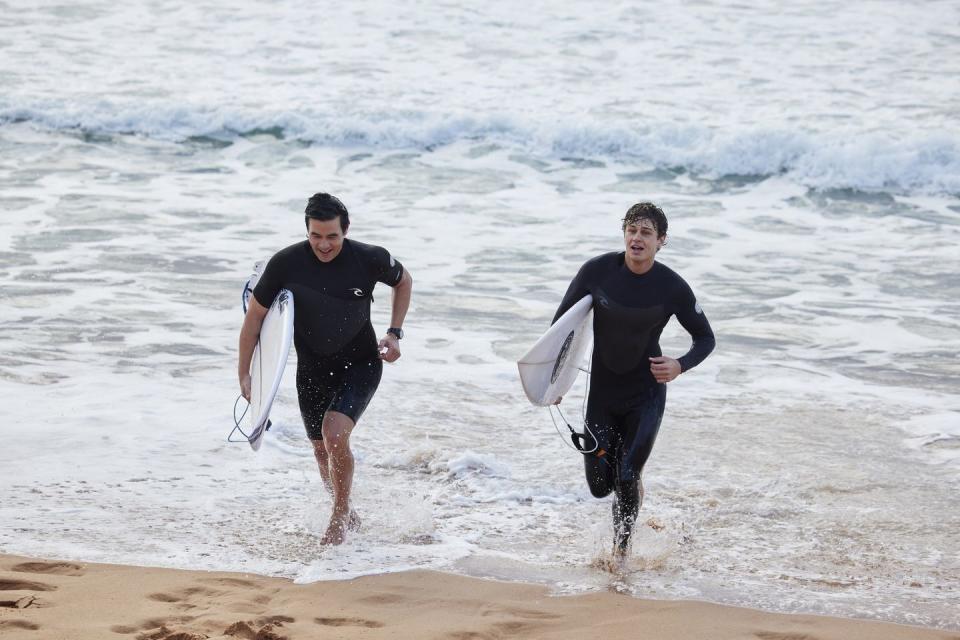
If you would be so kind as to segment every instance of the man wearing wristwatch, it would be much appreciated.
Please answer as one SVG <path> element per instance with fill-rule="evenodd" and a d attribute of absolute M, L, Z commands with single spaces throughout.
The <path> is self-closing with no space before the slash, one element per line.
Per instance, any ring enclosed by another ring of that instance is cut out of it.
<path fill-rule="evenodd" d="M 307 240 L 282 249 L 270 259 L 254 289 L 240 335 L 238 371 L 242 395 L 250 400 L 250 363 L 264 317 L 280 289 L 290 289 L 294 300 L 294 342 L 298 356 L 297 387 L 300 411 L 325 486 L 333 499 L 333 511 L 321 544 L 342 544 L 348 529 L 359 527 L 359 519 L 349 504 L 355 462 L 349 444 L 351 432 L 376 391 L 382 374 L 382 361 L 395 362 L 400 356 L 399 341 L 403 337 L 402 324 L 409 306 L 413 282 L 409 273 L 384 248 L 347 239 L 349 213 L 341 201 L 330 194 L 318 193 L 310 198 L 305 209 Z M 393 287 L 391 326 L 378 342 L 370 320 L 372 293 L 377 281 Z"/>

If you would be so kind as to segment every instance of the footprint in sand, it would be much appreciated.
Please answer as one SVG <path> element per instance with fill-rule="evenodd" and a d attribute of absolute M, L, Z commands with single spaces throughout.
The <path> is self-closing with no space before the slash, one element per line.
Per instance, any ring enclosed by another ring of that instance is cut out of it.
<path fill-rule="evenodd" d="M 202 634 L 176 630 L 172 630 L 163 625 L 154 630 L 138 635 L 136 640 L 205 640 L 209 637 L 205 634 Z"/>
<path fill-rule="evenodd" d="M 513 608 L 507 608 L 503 611 L 510 615 L 529 620 L 552 620 L 561 618 L 561 615 L 549 612 L 529 609 Z"/>
<path fill-rule="evenodd" d="M 135 627 L 124 625 L 115 625 L 110 628 L 110 631 L 117 634 L 131 634 L 136 633 L 139 629 Z"/>
<path fill-rule="evenodd" d="M 49 606 L 49 604 L 33 595 L 28 595 L 9 600 L 0 599 L 0 608 L 24 609 L 29 608 L 39 608 Z"/>
<path fill-rule="evenodd" d="M 292 622 L 296 620 L 288 616 L 271 616 L 251 621 L 239 621 L 229 626 L 223 633 L 224 635 L 245 640 L 288 640 L 287 636 L 282 635 L 277 631 L 277 627 L 282 627 L 284 622 Z"/>
<path fill-rule="evenodd" d="M 25 562 L 13 566 L 9 570 L 14 572 L 29 573 L 51 574 L 73 576 L 81 576 L 85 574 L 82 566 L 77 564 L 66 562 Z"/>
<path fill-rule="evenodd" d="M 291 623 L 295 622 L 295 618 L 289 616 L 279 615 L 274 615 L 272 616 L 267 616 L 259 618 L 255 621 L 256 624 L 261 625 L 281 625 L 284 623 Z"/>
<path fill-rule="evenodd" d="M 165 618 L 156 618 L 145 621 L 138 627 L 134 627 L 126 625 L 116 625 L 110 628 L 112 632 L 120 634 L 130 634 L 137 633 L 136 640 L 206 640 L 209 636 L 203 633 L 195 632 L 183 629 L 196 619 L 188 616 L 172 616 Z"/>
<path fill-rule="evenodd" d="M 543 626 L 530 622 L 512 621 L 502 622 L 492 625 L 497 632 L 494 637 L 500 637 L 505 634 L 508 637 L 535 637 L 534 632 Z"/>
<path fill-rule="evenodd" d="M 56 586 L 34 581 L 9 579 L 0 578 L 0 591 L 53 591 L 57 589 Z"/>
<path fill-rule="evenodd" d="M 226 591 L 210 589 L 205 587 L 188 587 L 169 593 L 159 592 L 147 595 L 147 597 L 152 600 L 171 603 L 187 601 L 196 596 L 200 596 L 204 599 L 225 595 Z"/>
<path fill-rule="evenodd" d="M 146 596 L 151 600 L 168 603 L 173 603 L 181 601 L 182 598 L 176 595 L 163 593 L 154 593 Z"/>
<path fill-rule="evenodd" d="M 254 588 L 258 587 L 257 583 L 251 581 L 235 578 L 211 578 L 199 581 L 204 583 L 227 587 Z"/>
<path fill-rule="evenodd" d="M 39 630 L 41 628 L 37 624 L 22 620 L 0 620 L 0 630 L 7 629 Z"/>
<path fill-rule="evenodd" d="M 57 586 L 32 580 L 24 580 L 8 578 L 0 578 L 0 592 L 48 592 L 57 590 Z M 0 608 L 7 609 L 21 609 L 47 607 L 51 604 L 36 597 L 35 594 L 11 594 L 6 598 L 0 599 Z M 63 568 L 64 563 L 29 562 L 16 565 L 10 569 L 15 572 L 54 573 L 73 570 L 68 566 Z M 29 622 L 16 620 L 3 620 L 10 628 L 35 629 L 40 628 Z M 71 565 L 78 569 L 78 565 Z"/>
<path fill-rule="evenodd" d="M 502 616 L 508 615 L 519 619 L 499 621 L 490 624 L 488 628 L 481 631 L 456 631 L 450 632 L 443 637 L 451 640 L 478 640 L 491 638 L 512 637 L 538 637 L 538 632 L 542 632 L 546 624 L 561 617 L 560 615 L 538 610 L 508 607 L 503 609 L 497 608 L 486 611 L 480 614 L 484 617 Z"/>
<path fill-rule="evenodd" d="M 220 603 L 228 609 L 249 615 L 256 615 L 269 605 L 271 598 L 257 582 L 236 578 L 209 578 L 197 582 L 218 587 L 196 586 L 164 592 L 156 592 L 146 596 L 149 600 L 170 604 L 172 609 L 195 609 L 201 612 L 211 607 L 218 608 L 217 599 L 224 596 L 230 598 L 252 590 L 250 602 L 229 602 Z M 117 625 L 110 629 L 116 634 L 136 634 L 136 640 L 190 640 L 206 638 L 211 631 L 208 626 L 197 629 L 198 617 L 172 615 L 167 617 L 146 620 L 137 627 Z M 255 618 L 238 621 L 230 625 L 216 637 L 225 636 L 239 640 L 289 640 L 282 631 L 283 624 L 294 622 L 294 618 L 282 615 L 260 615 Z"/>
<path fill-rule="evenodd" d="M 348 618 L 330 617 L 332 618 L 321 617 L 314 620 L 317 625 L 340 627 L 347 626 L 355 626 L 369 628 L 380 628 L 385 625 L 381 622 L 356 618 Z"/>
<path fill-rule="evenodd" d="M 366 604 L 378 605 L 407 604 L 410 600 L 409 598 L 403 595 L 390 593 L 382 593 L 364 597 L 358 599 L 358 602 Z"/>
<path fill-rule="evenodd" d="M 545 624 L 562 617 L 556 614 L 536 610 L 517 608 L 506 608 L 484 612 L 482 616 L 498 616 L 507 615 L 517 619 L 497 622 L 491 625 L 491 633 L 483 636 L 500 637 L 504 636 L 511 637 L 536 637 L 538 631 L 542 631 Z"/>

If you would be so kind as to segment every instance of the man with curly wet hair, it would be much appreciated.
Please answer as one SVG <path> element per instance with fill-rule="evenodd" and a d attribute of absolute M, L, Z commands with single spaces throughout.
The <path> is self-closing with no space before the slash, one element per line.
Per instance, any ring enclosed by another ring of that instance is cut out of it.
<path fill-rule="evenodd" d="M 654 445 L 664 411 L 667 384 L 703 361 L 715 347 L 715 336 L 689 285 L 675 272 L 655 259 L 667 240 L 667 217 L 654 203 L 642 202 L 631 206 L 622 221 L 624 251 L 603 254 L 586 262 L 571 283 L 554 317 L 554 322 L 588 293 L 593 297 L 594 346 L 585 422 L 592 439 L 584 455 L 586 478 L 592 494 L 599 499 L 613 493 L 614 552 L 625 554 L 643 497 L 641 474 Z M 693 338 L 690 351 L 676 359 L 663 355 L 659 343 L 660 334 L 673 315 Z"/>

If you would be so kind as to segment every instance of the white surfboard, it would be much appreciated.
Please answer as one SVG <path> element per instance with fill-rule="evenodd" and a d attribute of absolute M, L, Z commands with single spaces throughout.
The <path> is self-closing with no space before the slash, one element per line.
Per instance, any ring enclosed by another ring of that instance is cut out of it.
<path fill-rule="evenodd" d="M 557 320 L 518 362 L 520 376 L 526 396 L 535 406 L 549 406 L 555 404 L 572 386 L 579 372 L 582 362 L 592 343 L 592 295 L 587 295 L 575 304 Z"/>
<path fill-rule="evenodd" d="M 275 298 L 263 321 L 258 342 L 254 350 L 250 368 L 251 382 L 251 397 L 248 412 L 250 418 L 249 425 L 250 429 L 246 435 L 251 447 L 255 450 L 259 449 L 268 423 L 270 409 L 279 389 L 292 342 L 294 327 L 294 316 L 293 293 L 286 289 L 282 289 Z M 243 307 L 246 311 L 248 301 L 266 263 L 262 261 L 256 263 L 253 274 L 244 287 L 243 296 Z"/>

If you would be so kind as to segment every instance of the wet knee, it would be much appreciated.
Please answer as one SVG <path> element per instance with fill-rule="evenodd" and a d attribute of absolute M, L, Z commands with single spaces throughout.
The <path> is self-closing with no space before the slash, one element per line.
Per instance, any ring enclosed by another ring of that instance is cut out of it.
<path fill-rule="evenodd" d="M 602 498 L 608 496 L 614 489 L 614 485 L 607 478 L 600 476 L 592 477 L 588 475 L 587 481 L 591 494 L 596 498 Z"/>
<path fill-rule="evenodd" d="M 318 461 L 322 463 L 326 461 L 328 454 L 324 440 L 317 440 L 311 439 L 311 443 L 313 447 L 314 456 Z"/>
<path fill-rule="evenodd" d="M 349 436 L 341 432 L 333 430 L 328 431 L 325 429 L 323 442 L 325 447 L 326 454 L 331 456 L 336 455 L 349 448 Z"/>
<path fill-rule="evenodd" d="M 606 486 L 595 486 L 591 484 L 589 486 L 592 495 L 596 498 L 603 498 L 609 495 L 613 491 L 612 487 Z"/>
<path fill-rule="evenodd" d="M 326 455 L 335 460 L 340 459 L 344 456 L 351 456 L 350 445 L 350 433 L 341 430 L 331 429 L 329 430 L 324 430 L 324 444 L 326 448 Z"/>
<path fill-rule="evenodd" d="M 615 488 L 614 478 L 607 468 L 598 464 L 593 464 L 588 459 L 586 470 L 586 480 L 591 493 L 596 498 L 602 498 L 608 496 Z"/>

